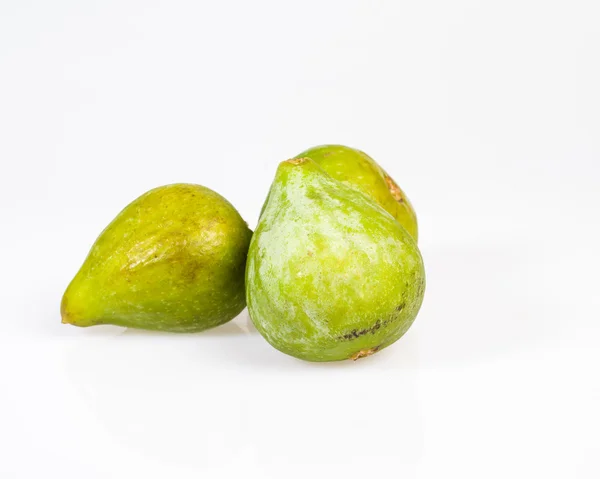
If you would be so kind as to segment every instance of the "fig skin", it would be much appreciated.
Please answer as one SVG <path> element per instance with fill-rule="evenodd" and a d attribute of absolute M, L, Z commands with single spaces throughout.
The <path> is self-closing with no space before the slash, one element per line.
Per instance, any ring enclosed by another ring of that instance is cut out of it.
<path fill-rule="evenodd" d="M 425 284 L 425 275 L 421 255 L 413 238 L 389 213 L 367 196 L 328 175 L 317 163 L 308 158 L 289 160 L 280 164 L 249 249 L 246 273 L 246 294 L 250 317 L 258 330 L 272 346 L 289 355 L 309 361 L 334 361 L 368 356 L 392 344 L 406 332 L 415 319 L 423 299 Z"/>
<path fill-rule="evenodd" d="M 407 196 L 394 180 L 380 166 L 375 160 L 362 151 L 342 145 L 321 145 L 309 149 L 299 154 L 296 158 L 309 157 L 318 164 L 327 173 L 332 177 L 358 190 L 372 198 L 383 208 L 387 211 L 418 241 L 418 225 L 415 211 Z"/>
<path fill-rule="evenodd" d="M 83 327 L 101 324 L 110 324 L 134 328 L 176 332 L 192 332 L 201 331 L 225 323 L 239 314 L 245 306 L 244 276 L 247 252 L 252 232 L 234 207 L 222 196 L 203 186 L 191 184 L 174 184 L 156 188 L 144 194 L 125 207 L 100 235 L 92 247 L 86 260 L 64 294 L 61 306 L 62 322 Z"/>

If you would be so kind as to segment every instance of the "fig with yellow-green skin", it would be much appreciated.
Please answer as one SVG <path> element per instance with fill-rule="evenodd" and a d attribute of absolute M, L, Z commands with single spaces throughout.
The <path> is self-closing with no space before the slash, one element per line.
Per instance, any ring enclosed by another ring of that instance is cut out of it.
<path fill-rule="evenodd" d="M 328 175 L 317 163 L 308 158 L 287 160 L 280 164 L 249 248 L 246 273 L 246 294 L 249 312 L 255 326 L 271 345 L 285 353 L 308 361 L 332 361 L 358 358 L 370 355 L 392 344 L 402 336 L 414 321 L 423 299 L 425 276 L 422 259 L 414 239 L 390 214 L 368 196 Z"/>
<path fill-rule="evenodd" d="M 299 154 L 296 158 L 308 157 L 318 163 L 325 172 L 335 179 L 339 180 L 369 196 L 399 221 L 402 226 L 418 241 L 418 228 L 416 214 L 407 196 L 390 176 L 367 154 L 359 150 L 341 145 L 324 145 L 311 148 Z"/>
<path fill-rule="evenodd" d="M 76 326 L 90 326 L 100 324 L 110 324 L 134 328 L 179 332 L 192 332 L 204 330 L 227 322 L 241 312 L 245 306 L 244 275 L 247 252 L 252 233 L 235 208 L 219 194 L 205 187 L 191 184 L 173 184 L 151 190 L 129 204 L 98 237 L 83 265 L 68 287 L 63 297 L 61 307 L 62 321 Z"/>

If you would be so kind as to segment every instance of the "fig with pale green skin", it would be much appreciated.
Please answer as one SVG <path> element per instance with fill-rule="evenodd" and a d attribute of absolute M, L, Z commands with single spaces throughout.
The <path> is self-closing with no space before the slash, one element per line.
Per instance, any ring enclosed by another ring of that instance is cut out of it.
<path fill-rule="evenodd" d="M 191 184 L 173 184 L 153 189 L 129 204 L 99 236 L 81 268 L 66 290 L 61 305 L 62 322 L 78 326 L 108 324 L 145 329 L 178 332 L 192 332 L 204 330 L 229 321 L 242 311 L 245 306 L 244 275 L 247 252 L 252 233 L 235 208 L 220 195 L 205 187 Z"/>
<path fill-rule="evenodd" d="M 308 361 L 332 361 L 359 358 L 373 354 L 398 340 L 409 328 L 416 316 L 423 298 L 425 282 L 423 263 L 417 245 L 411 236 L 388 212 L 367 196 L 328 175 L 319 165 L 309 158 L 291 159 L 280 164 L 249 249 L 246 273 L 246 293 L 249 312 L 255 326 L 271 345 L 285 353 Z"/>
<path fill-rule="evenodd" d="M 362 151 L 341 145 L 322 145 L 306 150 L 295 158 L 308 157 L 315 161 L 333 178 L 339 180 L 371 197 L 383 208 L 399 221 L 402 226 L 418 241 L 418 230 L 416 214 L 407 196 L 396 183 L 372 158 Z"/>

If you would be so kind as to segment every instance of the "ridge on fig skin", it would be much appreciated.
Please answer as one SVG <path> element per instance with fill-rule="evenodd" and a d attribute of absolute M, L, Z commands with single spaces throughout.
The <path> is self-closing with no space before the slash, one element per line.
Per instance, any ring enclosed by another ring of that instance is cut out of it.
<path fill-rule="evenodd" d="M 309 361 L 330 361 L 365 357 L 383 349 L 403 335 L 412 323 L 422 301 L 424 289 L 424 271 L 419 251 L 412 237 L 389 213 L 367 196 L 331 177 L 310 158 L 296 158 L 280 164 L 250 246 L 246 274 L 246 291 L 249 313 L 256 327 L 273 346 L 285 353 Z"/>
<path fill-rule="evenodd" d="M 415 211 L 408 197 L 386 171 L 372 158 L 363 151 L 341 145 L 330 144 L 313 147 L 299 154 L 294 158 L 308 157 L 317 163 L 328 174 L 333 178 L 342 182 L 371 198 L 392 215 L 413 237 L 417 242 L 418 238 L 418 224 Z"/>

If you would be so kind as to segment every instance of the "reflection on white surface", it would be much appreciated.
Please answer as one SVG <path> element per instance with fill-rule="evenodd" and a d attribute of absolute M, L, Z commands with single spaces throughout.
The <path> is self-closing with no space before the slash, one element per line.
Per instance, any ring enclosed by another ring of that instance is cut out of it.
<path fill-rule="evenodd" d="M 243 315 L 232 323 L 213 330 L 215 334 L 175 335 L 126 331 L 114 337 L 79 343 L 68 350 L 66 357 L 69 379 L 81 400 L 113 441 L 126 450 L 176 464 L 211 465 L 217 466 L 240 454 L 249 453 L 260 463 L 301 463 L 306 454 L 318 463 L 335 464 L 341 461 L 351 464 L 365 457 L 386 458 L 412 463 L 419 457 L 422 444 L 422 428 L 417 396 L 415 346 L 409 338 L 395 359 L 402 362 L 401 367 L 391 368 L 385 353 L 373 361 L 318 364 L 305 363 L 275 351 L 256 332 L 248 333 L 247 316 Z M 390 430 L 398 431 L 390 441 Z"/>

